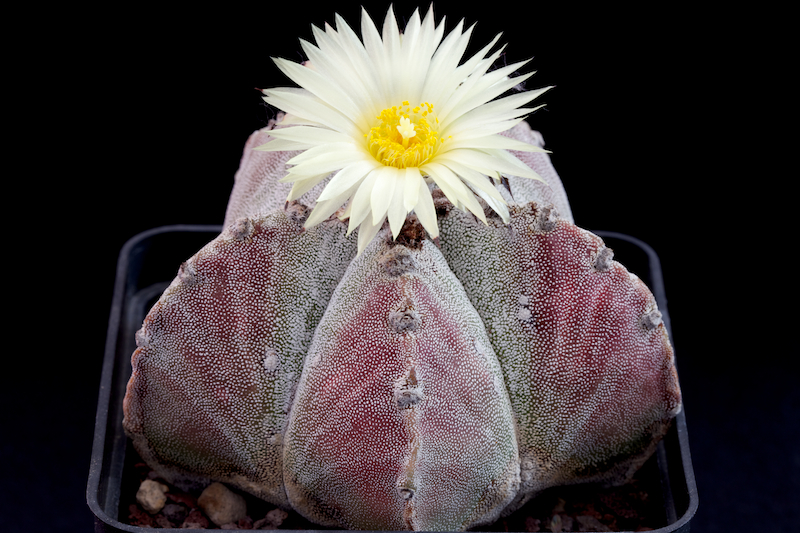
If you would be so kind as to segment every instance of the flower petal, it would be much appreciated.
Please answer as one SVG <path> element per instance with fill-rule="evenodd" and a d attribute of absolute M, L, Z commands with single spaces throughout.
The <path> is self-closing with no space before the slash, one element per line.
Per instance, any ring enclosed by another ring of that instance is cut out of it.
<path fill-rule="evenodd" d="M 536 172 L 518 158 L 506 150 L 495 150 L 492 149 L 486 150 L 487 154 L 499 160 L 504 161 L 513 167 L 516 167 L 518 171 L 532 174 L 532 176 L 516 173 L 512 171 L 502 171 L 506 174 L 522 177 L 529 177 L 538 181 L 546 182 Z"/>
<path fill-rule="evenodd" d="M 309 179 L 295 181 L 287 198 L 287 201 L 295 200 L 299 198 L 314 187 L 329 174 L 322 174 Z"/>
<path fill-rule="evenodd" d="M 284 111 L 317 123 L 333 130 L 339 131 L 356 138 L 361 132 L 349 117 L 330 107 L 319 99 L 306 92 L 296 92 L 283 88 L 264 90 L 264 101 Z"/>
<path fill-rule="evenodd" d="M 444 161 L 452 161 L 469 166 L 480 172 L 490 176 L 494 176 L 499 172 L 521 177 L 541 180 L 541 178 L 532 170 L 526 166 L 513 156 L 508 154 L 519 162 L 519 166 L 506 159 L 502 159 L 486 153 L 477 150 L 463 149 L 457 149 L 443 154 L 437 155 L 437 159 L 441 158 Z"/>
<path fill-rule="evenodd" d="M 346 93 L 341 92 L 336 84 L 331 84 L 329 79 L 312 69 L 281 58 L 272 58 L 275 63 L 290 79 L 316 96 L 331 107 L 348 117 L 352 121 L 364 132 L 368 129 L 365 115 L 349 97 Z"/>
<path fill-rule="evenodd" d="M 304 142 L 313 145 L 317 145 L 338 142 L 347 142 L 352 143 L 352 139 L 348 136 L 340 132 L 320 127 L 294 126 L 293 127 L 277 128 L 270 131 L 270 136 L 279 139 L 290 140 L 298 142 Z"/>
<path fill-rule="evenodd" d="M 422 93 L 426 79 L 430 74 L 430 67 L 433 56 L 444 35 L 444 18 L 436 27 L 433 12 L 432 3 L 420 27 L 415 57 L 407 63 L 407 69 L 404 76 L 407 81 L 408 101 L 419 102 L 426 101 Z M 409 35 L 407 31 L 404 35 L 404 46 L 409 39 Z"/>
<path fill-rule="evenodd" d="M 484 76 L 473 86 L 470 94 L 465 96 L 453 109 L 449 115 L 450 120 L 454 120 L 460 116 L 477 107 L 486 103 L 523 82 L 535 73 L 532 72 L 512 78 L 499 79 L 501 81 L 495 81 L 497 71 L 492 71 Z M 503 71 L 508 70 L 504 68 L 499 70 Z M 508 66 L 513 67 L 518 64 Z"/>
<path fill-rule="evenodd" d="M 462 65 L 454 72 L 454 76 L 459 76 L 462 80 L 458 86 L 450 95 L 446 100 L 446 102 L 437 112 L 437 116 L 442 123 L 447 123 L 447 117 L 453 109 L 464 98 L 469 95 L 473 87 L 499 56 L 502 52 L 503 48 L 495 52 L 488 58 L 484 59 L 486 52 L 496 43 L 501 35 L 497 35 L 494 40 L 481 51 Z"/>
<path fill-rule="evenodd" d="M 375 73 L 377 83 L 381 95 L 387 95 L 388 76 L 384 73 L 392 66 L 387 63 L 387 59 L 384 54 L 384 47 L 379 33 L 374 23 L 362 5 L 361 31 L 364 48 L 370 60 L 371 65 Z"/>
<path fill-rule="evenodd" d="M 374 224 L 367 220 L 360 224 L 358 236 L 358 254 L 360 254 L 374 238 L 377 234 L 384 222 L 386 217 L 383 217 L 378 223 Z"/>
<path fill-rule="evenodd" d="M 403 200 L 403 205 L 407 213 L 415 209 L 419 200 L 420 182 L 427 187 L 418 168 L 415 167 L 405 168 L 406 174 L 404 183 Z"/>
<path fill-rule="evenodd" d="M 315 69 L 326 76 L 329 82 L 339 87 L 340 91 L 349 96 L 367 118 L 377 114 L 380 110 L 374 100 L 376 95 L 380 92 L 375 74 L 375 70 L 362 44 L 341 17 L 337 15 L 337 25 L 341 31 L 336 32 L 329 28 L 329 32 L 314 31 L 315 36 L 318 40 L 319 48 L 301 40 L 301 46 Z"/>
<path fill-rule="evenodd" d="M 477 201 L 474 194 L 464 185 L 457 175 L 448 168 L 438 163 L 429 163 L 420 168 L 430 176 L 442 190 L 451 202 L 457 206 L 463 205 L 485 223 L 486 221 L 483 209 Z"/>
<path fill-rule="evenodd" d="M 418 195 L 419 199 L 414 208 L 414 211 L 424 228 L 432 239 L 438 237 L 439 233 L 436 212 L 431 193 L 425 180 L 419 180 Z"/>
<path fill-rule="evenodd" d="M 350 211 L 349 218 L 348 235 L 367 218 L 371 211 L 371 204 L 370 200 L 373 187 L 378 177 L 378 172 L 370 172 L 361 183 L 355 193 L 349 207 Z M 371 217 L 369 221 L 371 224 Z"/>
<path fill-rule="evenodd" d="M 405 221 L 408 211 L 404 206 L 403 196 L 406 186 L 406 172 L 399 172 L 399 178 L 395 183 L 395 190 L 388 208 L 388 218 L 393 237 L 396 239 Z"/>
<path fill-rule="evenodd" d="M 398 181 L 404 179 L 406 173 L 402 170 L 393 167 L 381 166 L 372 172 L 378 176 L 371 191 L 370 201 L 372 212 L 372 220 L 373 225 L 386 216 L 391 201 L 394 195 L 395 185 Z"/>
<path fill-rule="evenodd" d="M 448 141 L 441 146 L 439 153 L 442 154 L 455 149 L 467 148 L 480 149 L 499 149 L 546 153 L 551 153 L 540 147 L 512 138 L 496 134 L 479 137 L 469 138 L 463 138 L 459 137 Z"/>
<path fill-rule="evenodd" d="M 520 117 L 513 119 L 485 124 L 480 128 L 474 128 L 463 131 L 459 131 L 456 136 L 459 141 L 468 139 L 477 138 L 504 132 L 512 128 L 524 120 L 524 117 Z M 528 112 L 528 109 L 524 109 L 523 112 Z M 448 143 L 443 143 L 443 147 Z M 449 137 L 447 142 L 450 142 Z"/>
<path fill-rule="evenodd" d="M 336 171 L 350 164 L 367 159 L 363 151 L 349 143 L 332 143 L 330 144 L 313 147 L 288 160 L 286 165 L 295 165 L 290 170 L 291 174 L 308 175 Z"/>
<path fill-rule="evenodd" d="M 342 191 L 337 195 L 327 200 L 323 201 L 318 200 L 316 205 L 306 221 L 305 227 L 309 228 L 314 226 L 327 219 L 343 205 L 351 196 L 355 191 L 358 185 L 356 184 Z"/>
<path fill-rule="evenodd" d="M 483 191 L 486 195 L 491 197 L 501 204 L 505 203 L 504 199 L 497 190 L 489 177 L 474 169 L 455 161 L 444 161 L 443 164 L 449 168 L 474 190 Z"/>
<path fill-rule="evenodd" d="M 504 199 L 492 182 L 489 177 L 469 167 L 450 161 L 443 163 L 454 171 L 462 180 L 468 184 L 475 193 L 479 196 L 507 223 L 510 219 L 510 215 Z"/>
<path fill-rule="evenodd" d="M 324 201 L 338 196 L 343 190 L 350 190 L 353 186 L 358 184 L 368 173 L 377 168 L 380 164 L 376 161 L 362 160 L 348 165 L 344 167 L 335 175 L 332 178 L 318 198 L 318 201 Z"/>
<path fill-rule="evenodd" d="M 484 190 L 477 189 L 475 192 L 498 214 L 500 215 L 505 224 L 510 222 L 510 214 L 507 206 L 504 200 L 498 201 L 494 196 L 487 194 Z"/>
<path fill-rule="evenodd" d="M 274 151 L 290 151 L 305 150 L 313 146 L 311 143 L 274 138 L 272 140 L 264 144 L 254 148 L 255 151 L 261 151 L 265 152 Z"/>
<path fill-rule="evenodd" d="M 466 32 L 462 33 L 464 23 L 462 19 L 457 25 L 447 36 L 437 50 L 431 61 L 428 71 L 428 77 L 423 88 L 421 99 L 431 102 L 441 102 L 441 94 L 447 94 L 456 88 L 459 80 L 453 80 L 450 75 L 456 68 L 467 47 L 474 25 L 469 28 Z"/>
<path fill-rule="evenodd" d="M 463 131 L 480 128 L 485 125 L 512 119 L 531 113 L 539 107 L 531 109 L 521 107 L 537 97 L 550 87 L 534 91 L 529 91 L 504 97 L 482 105 L 458 117 L 443 127 L 441 132 L 442 138 L 450 135 L 454 136 Z"/>

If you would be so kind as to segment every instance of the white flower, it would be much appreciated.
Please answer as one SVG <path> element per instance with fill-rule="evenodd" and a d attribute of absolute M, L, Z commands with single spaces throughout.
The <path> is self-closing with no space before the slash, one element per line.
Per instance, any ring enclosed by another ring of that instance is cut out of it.
<path fill-rule="evenodd" d="M 499 180 L 501 173 L 540 180 L 536 173 L 506 150 L 545 151 L 537 147 L 498 134 L 515 125 L 534 109 L 521 108 L 550 87 L 500 97 L 533 73 L 508 78 L 527 61 L 488 71 L 503 50 L 488 54 L 500 35 L 478 53 L 460 64 L 473 28 L 463 31 L 463 20 L 445 38 L 443 21 L 435 25 L 432 6 L 423 21 L 416 10 L 401 34 L 392 10 L 388 10 L 381 35 L 363 8 L 361 26 L 363 42 L 338 14 L 335 28 L 313 29 L 316 45 L 300 40 L 311 66 L 273 58 L 279 68 L 302 88 L 276 88 L 263 91 L 266 102 L 288 113 L 281 124 L 292 126 L 271 131 L 274 140 L 256 149 L 264 151 L 304 150 L 287 162 L 291 167 L 282 181 L 294 183 L 288 199 L 296 199 L 335 172 L 320 195 L 306 226 L 322 222 L 348 201 L 349 232 L 359 226 L 359 252 L 371 241 L 387 218 L 395 239 L 412 210 L 431 237 L 438 236 L 438 225 L 428 182 L 432 180 L 455 206 L 470 211 L 485 222 L 485 217 L 476 195 L 484 199 L 507 222 L 510 218 L 504 201 L 489 176 Z"/>

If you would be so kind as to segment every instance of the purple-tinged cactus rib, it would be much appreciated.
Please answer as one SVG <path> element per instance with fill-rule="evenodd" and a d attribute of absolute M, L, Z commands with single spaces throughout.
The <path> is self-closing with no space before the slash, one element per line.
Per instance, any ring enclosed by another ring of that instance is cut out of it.
<path fill-rule="evenodd" d="M 426 241 L 415 251 L 400 245 L 391 247 L 380 237 L 361 256 L 355 259 L 340 283 L 317 330 L 299 386 L 285 440 L 286 487 L 291 505 L 311 520 L 325 525 L 363 529 L 416 530 L 459 530 L 494 520 L 516 493 L 519 482 L 519 466 L 513 417 L 498 361 L 490 345 L 483 324 L 433 242 Z"/>
<path fill-rule="evenodd" d="M 340 277 L 356 252 L 355 238 L 345 237 L 346 226 L 336 219 L 306 231 L 290 210 L 259 218 L 238 220 L 182 266 L 178 275 L 150 312 L 137 336 L 138 348 L 132 357 L 133 369 L 124 404 L 124 428 L 143 457 L 165 479 L 180 484 L 225 481 L 275 503 L 287 506 L 282 473 L 282 438 L 296 385 L 313 332 Z"/>
<path fill-rule="evenodd" d="M 556 217 L 553 208 L 532 203 L 512 208 L 510 225 L 491 222 L 488 227 L 454 208 L 440 220 L 442 252 L 483 319 L 503 370 L 518 425 L 522 484 L 518 503 L 549 486 L 591 481 L 622 483 L 644 462 L 680 407 L 680 396 L 670 343 L 652 295 L 641 281 L 616 262 L 600 238 Z"/>

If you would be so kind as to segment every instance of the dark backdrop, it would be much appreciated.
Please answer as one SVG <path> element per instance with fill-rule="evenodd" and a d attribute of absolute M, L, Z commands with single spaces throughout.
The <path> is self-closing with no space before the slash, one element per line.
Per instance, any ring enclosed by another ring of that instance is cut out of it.
<path fill-rule="evenodd" d="M 791 303 L 796 292 L 781 273 L 788 261 L 768 240 L 782 236 L 774 197 L 782 194 L 774 172 L 764 171 L 759 116 L 765 103 L 752 103 L 749 90 L 768 74 L 764 57 L 752 45 L 752 31 L 762 24 L 738 13 L 704 12 L 681 6 L 622 9 L 607 4 L 569 8 L 529 3 L 511 10 L 502 3 L 437 2 L 435 8 L 451 28 L 460 17 L 476 23 L 472 52 L 502 30 L 508 62 L 534 57 L 525 70 L 538 70 L 526 86 L 557 85 L 541 99 L 548 106 L 528 119 L 542 133 L 568 193 L 577 224 L 590 230 L 613 230 L 636 236 L 654 247 L 662 261 L 700 501 L 692 531 L 787 531 L 797 523 L 800 476 L 798 437 L 797 349 L 782 342 L 794 331 L 794 312 L 771 302 Z M 33 147 L 20 180 L 29 198 L 46 198 L 46 203 L 22 201 L 27 218 L 14 217 L 10 226 L 17 237 L 35 226 L 37 240 L 21 261 L 22 293 L 13 300 L 27 342 L 6 345 L 7 360 L 21 360 L 24 371 L 7 372 L 3 389 L 3 430 L 0 529 L 4 531 L 91 531 L 93 519 L 84 499 L 102 357 L 117 255 L 126 240 L 146 229 L 173 223 L 221 224 L 245 139 L 273 116 L 254 89 L 288 84 L 269 56 L 302 60 L 297 38 L 311 39 L 310 24 L 323 25 L 337 9 L 352 24 L 359 24 L 359 4 L 341 2 L 318 7 L 269 4 L 143 8 L 49 13 L 57 29 L 47 35 L 48 52 L 35 56 L 43 84 L 34 90 L 40 120 L 25 144 Z M 369 13 L 382 22 L 387 4 L 368 4 Z M 398 19 L 408 18 L 411 6 L 395 2 Z"/>

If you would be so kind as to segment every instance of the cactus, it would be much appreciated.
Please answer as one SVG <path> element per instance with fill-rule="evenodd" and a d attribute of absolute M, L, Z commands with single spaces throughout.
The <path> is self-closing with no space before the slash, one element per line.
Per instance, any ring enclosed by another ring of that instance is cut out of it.
<path fill-rule="evenodd" d="M 266 143 L 291 138 L 287 125 L 273 122 L 248 140 L 226 214 L 225 231 L 186 262 L 146 318 L 138 334 L 124 406 L 124 429 L 145 461 L 164 479 L 185 488 L 223 482 L 326 526 L 376 530 L 466 530 L 508 514 L 548 487 L 590 482 L 623 484 L 651 454 L 682 405 L 671 346 L 652 295 L 642 282 L 618 263 L 600 238 L 575 226 L 564 190 L 538 135 L 523 121 L 502 133 L 511 147 L 525 142 L 538 150 L 515 150 L 508 156 L 538 176 L 537 181 L 503 172 L 504 181 L 482 187 L 477 201 L 459 195 L 453 182 L 425 184 L 415 208 L 398 222 L 398 211 L 362 216 L 356 236 L 350 213 L 318 200 L 333 176 L 299 187 L 286 182 L 287 168 L 300 152 L 255 150 Z M 409 133 L 407 119 L 398 131 Z"/>

